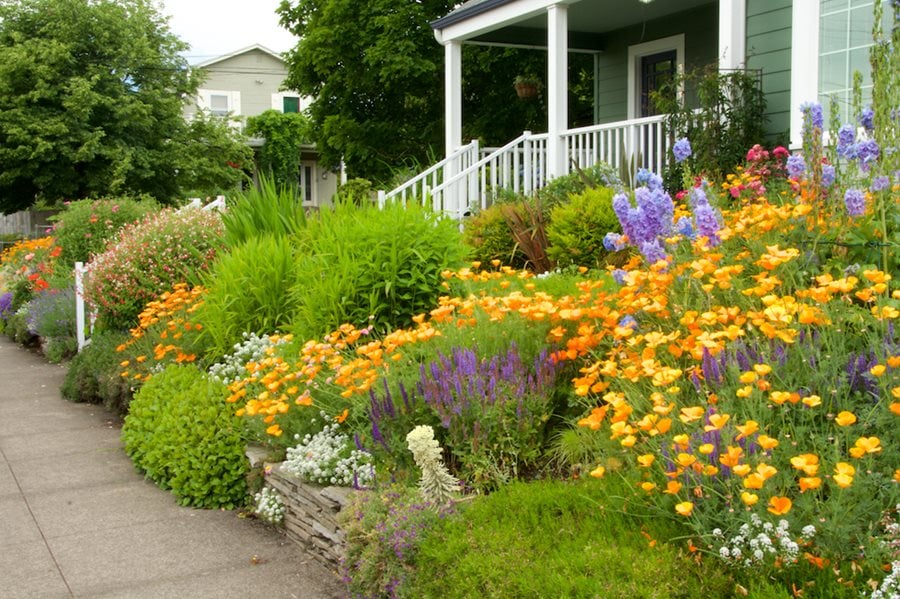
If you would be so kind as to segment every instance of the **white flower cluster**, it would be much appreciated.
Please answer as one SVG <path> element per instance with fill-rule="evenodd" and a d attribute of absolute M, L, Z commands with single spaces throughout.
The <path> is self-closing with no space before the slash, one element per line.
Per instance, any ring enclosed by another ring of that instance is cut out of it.
<path fill-rule="evenodd" d="M 283 468 L 309 482 L 342 486 L 365 486 L 374 479 L 375 471 L 369 454 L 352 447 L 352 442 L 348 436 L 338 432 L 339 427 L 337 423 L 325 425 L 322 431 L 313 435 L 307 434 L 297 446 L 287 449 Z"/>
<path fill-rule="evenodd" d="M 276 490 L 269 487 L 263 487 L 260 491 L 253 496 L 256 503 L 255 514 L 262 519 L 277 525 L 281 523 L 284 519 L 285 507 L 282 497 Z"/>
<path fill-rule="evenodd" d="M 891 565 L 891 571 L 884 579 L 878 589 L 874 590 L 870 598 L 873 599 L 896 599 L 900 598 L 900 561 L 893 561 Z"/>
<path fill-rule="evenodd" d="M 412 452 L 414 460 L 422 472 L 422 478 L 420 482 L 420 488 L 425 498 L 438 504 L 445 504 L 453 498 L 453 493 L 459 489 L 459 481 L 448 472 L 442 461 L 442 453 L 438 441 L 434 439 L 434 432 L 430 426 L 421 425 L 414 428 L 407 436 L 408 449 Z"/>
<path fill-rule="evenodd" d="M 242 334 L 244 341 L 233 346 L 234 352 L 225 356 L 222 362 L 212 365 L 209 369 L 209 375 L 216 381 L 229 384 L 245 377 L 247 373 L 246 366 L 247 362 L 256 362 L 267 356 L 273 347 L 286 343 L 288 339 L 277 335 L 274 340 L 267 335 L 258 336 L 254 333 L 245 333 Z"/>
<path fill-rule="evenodd" d="M 803 526 L 800 536 L 795 540 L 791 538 L 788 520 L 781 519 L 776 526 L 769 522 L 764 522 L 757 514 L 751 514 L 751 521 L 740 526 L 737 535 L 727 539 L 721 529 L 717 528 L 712 531 L 712 535 L 720 545 L 717 552 L 721 559 L 734 566 L 751 567 L 772 563 L 780 558 L 784 565 L 793 564 L 800 554 L 800 544 L 809 542 L 816 535 L 816 528 L 812 525 Z"/>

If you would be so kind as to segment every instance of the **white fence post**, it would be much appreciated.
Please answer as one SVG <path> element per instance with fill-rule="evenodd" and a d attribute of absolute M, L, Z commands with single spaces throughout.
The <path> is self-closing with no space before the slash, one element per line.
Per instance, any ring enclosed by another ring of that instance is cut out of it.
<path fill-rule="evenodd" d="M 83 262 L 75 262 L 75 287 L 77 347 L 79 352 L 88 344 L 90 340 L 86 338 L 86 323 L 85 304 L 83 296 L 83 291 L 84 287 L 83 280 L 85 270 Z"/>

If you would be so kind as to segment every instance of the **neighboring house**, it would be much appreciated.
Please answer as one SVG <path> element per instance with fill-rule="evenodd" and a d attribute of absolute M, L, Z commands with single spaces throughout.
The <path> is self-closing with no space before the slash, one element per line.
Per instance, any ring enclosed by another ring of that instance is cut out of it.
<path fill-rule="evenodd" d="M 767 105 L 767 129 L 773 139 L 785 139 L 793 148 L 800 147 L 802 119 L 799 107 L 804 102 L 818 100 L 828 109 L 828 95 L 836 94 L 848 121 L 853 70 L 864 72 L 863 96 L 872 95 L 867 48 L 872 45 L 873 0 L 470 0 L 432 23 L 437 41 L 445 47 L 445 123 L 446 159 L 412 182 L 382 197 L 430 194 L 436 207 L 461 215 L 473 204 L 485 205 L 494 186 L 507 186 L 527 193 L 553 177 L 567 174 L 573 163 L 586 166 L 599 160 L 661 170 L 670 139 L 662 131 L 663 115 L 653 115 L 645 98 L 661 75 L 714 63 L 724 70 L 744 68 L 759 70 Z M 523 136 L 491 155 L 479 150 L 477 143 L 462 143 L 462 45 L 489 44 L 546 49 L 549 58 L 545 86 L 549 115 L 546 133 Z M 570 51 L 594 55 L 594 126 L 568 129 L 567 68 Z M 892 26 L 891 3 L 884 1 L 886 31 Z"/>
<path fill-rule="evenodd" d="M 309 106 L 310 100 L 296 92 L 283 90 L 282 86 L 287 74 L 287 67 L 280 55 L 260 45 L 254 45 L 193 65 L 204 72 L 205 78 L 196 98 L 185 106 L 185 118 L 190 119 L 200 110 L 219 116 L 235 118 L 235 126 L 242 128 L 246 125 L 246 118 L 258 115 L 267 110 L 272 109 L 282 112 L 302 112 Z M 328 204 L 336 191 L 338 175 L 318 162 L 318 155 L 313 144 L 304 145 L 298 161 L 298 180 L 304 204 L 315 206 Z M 258 148 L 264 143 L 263 139 L 250 139 L 250 146 Z"/>

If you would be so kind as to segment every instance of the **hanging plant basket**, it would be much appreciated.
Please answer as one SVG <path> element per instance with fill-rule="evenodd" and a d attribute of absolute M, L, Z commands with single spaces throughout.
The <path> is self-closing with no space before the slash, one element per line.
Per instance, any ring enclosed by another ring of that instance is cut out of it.
<path fill-rule="evenodd" d="M 524 99 L 535 98 L 538 93 L 538 88 L 537 84 L 525 82 L 526 83 L 518 83 L 514 84 L 515 89 L 518 97 Z"/>

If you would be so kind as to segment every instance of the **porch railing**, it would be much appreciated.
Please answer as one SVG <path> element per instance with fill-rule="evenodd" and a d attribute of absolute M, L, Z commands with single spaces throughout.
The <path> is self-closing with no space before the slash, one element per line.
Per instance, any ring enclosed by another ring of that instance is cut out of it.
<path fill-rule="evenodd" d="M 502 147 L 479 149 L 476 141 L 464 146 L 452 155 L 391 192 L 379 192 L 379 203 L 398 196 L 404 201 L 413 197 L 423 202 L 430 200 L 433 207 L 461 219 L 469 210 L 488 207 L 502 189 L 529 195 L 548 183 L 548 133 L 534 134 L 527 131 Z M 576 168 L 588 168 L 600 162 L 606 162 L 619 170 L 630 181 L 639 168 L 647 168 L 658 173 L 662 171 L 670 145 L 664 126 L 665 115 L 595 125 L 568 130 L 563 136 L 567 174 Z"/>

